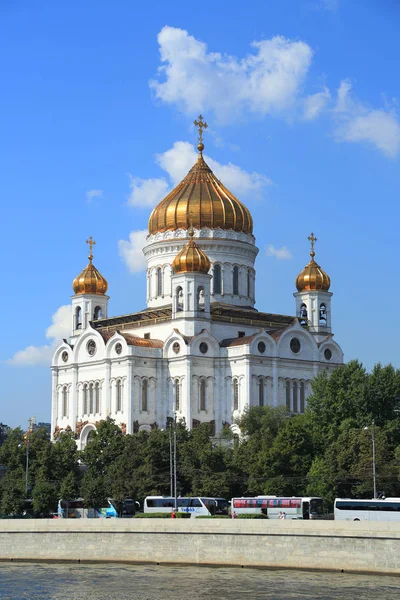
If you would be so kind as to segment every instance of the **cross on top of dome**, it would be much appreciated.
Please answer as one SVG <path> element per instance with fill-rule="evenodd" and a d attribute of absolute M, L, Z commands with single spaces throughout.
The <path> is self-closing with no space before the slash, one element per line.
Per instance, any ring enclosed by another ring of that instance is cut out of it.
<path fill-rule="evenodd" d="M 93 239 L 91 235 L 87 241 L 86 239 L 86 244 L 90 245 L 89 246 L 89 255 L 88 257 L 91 262 L 93 258 L 93 256 L 92 249 L 95 244 L 96 246 L 96 241 L 94 240 Z"/>
<path fill-rule="evenodd" d="M 308 237 L 307 239 L 310 241 L 311 245 L 311 250 L 310 254 L 312 257 L 315 256 L 314 246 L 317 239 L 314 234 L 313 231 Z"/>
<path fill-rule="evenodd" d="M 198 146 L 197 146 L 200 153 L 201 154 L 204 148 L 203 139 L 203 129 L 204 129 L 208 128 L 208 124 L 204 121 L 203 120 L 203 116 L 200 114 L 198 117 L 193 123 L 198 129 L 198 142 L 199 140 Z"/>

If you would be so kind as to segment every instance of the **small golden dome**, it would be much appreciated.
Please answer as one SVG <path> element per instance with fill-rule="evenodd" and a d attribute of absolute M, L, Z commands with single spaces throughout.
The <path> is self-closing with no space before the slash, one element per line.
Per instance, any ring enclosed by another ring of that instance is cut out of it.
<path fill-rule="evenodd" d="M 315 254 L 314 249 L 314 245 L 317 239 L 312 232 L 308 238 L 311 243 L 310 261 L 296 279 L 296 287 L 299 292 L 308 291 L 328 291 L 331 283 L 330 278 L 316 262 L 314 259 Z"/>
<path fill-rule="evenodd" d="M 108 288 L 108 284 L 106 280 L 95 267 L 92 263 L 93 258 L 92 247 L 96 243 L 91 236 L 87 242 L 90 246 L 89 259 L 89 263 L 85 269 L 75 278 L 72 285 L 75 295 L 86 294 L 90 294 L 105 295 Z"/>
<path fill-rule="evenodd" d="M 194 241 L 193 238 L 194 233 L 192 227 L 189 232 L 190 239 L 181 251 L 177 254 L 172 263 L 172 268 L 174 273 L 198 272 L 203 273 L 208 273 L 211 263 L 208 257 Z"/>
<path fill-rule="evenodd" d="M 183 180 L 155 207 L 150 216 L 148 225 L 149 235 L 168 230 L 189 229 L 191 224 L 197 230 L 204 228 L 230 230 L 251 234 L 253 230 L 253 221 L 249 211 L 216 177 L 204 160 L 202 154 L 204 147 L 202 139 L 202 128 L 206 128 L 207 124 L 203 122 L 201 114 L 198 121 L 194 121 L 200 130 L 198 147 L 199 153 L 198 160 Z"/>

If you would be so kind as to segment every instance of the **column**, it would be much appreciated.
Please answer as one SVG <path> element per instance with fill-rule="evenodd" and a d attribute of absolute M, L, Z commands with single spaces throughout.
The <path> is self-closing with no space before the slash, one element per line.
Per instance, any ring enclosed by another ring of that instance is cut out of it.
<path fill-rule="evenodd" d="M 273 390 L 272 399 L 272 406 L 279 406 L 279 388 L 278 365 L 278 360 L 276 357 L 272 359 L 272 392 Z"/>

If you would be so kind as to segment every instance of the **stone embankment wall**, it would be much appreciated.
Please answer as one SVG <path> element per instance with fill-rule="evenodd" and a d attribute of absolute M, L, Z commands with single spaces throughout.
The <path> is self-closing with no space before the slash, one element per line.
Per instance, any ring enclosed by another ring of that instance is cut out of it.
<path fill-rule="evenodd" d="M 279 568 L 335 570 L 350 572 L 371 572 L 400 574 L 400 523 L 386 523 L 314 521 L 243 520 L 193 519 L 188 520 L 148 519 L 72 520 L 0 520 L 0 560 L 65 561 L 139 562 L 245 566 Z"/>

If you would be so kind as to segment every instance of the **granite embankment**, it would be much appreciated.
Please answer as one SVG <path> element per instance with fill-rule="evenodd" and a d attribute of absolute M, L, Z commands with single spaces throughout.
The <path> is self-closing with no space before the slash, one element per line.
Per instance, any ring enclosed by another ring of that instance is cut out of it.
<path fill-rule="evenodd" d="M 349 572 L 367 572 L 400 574 L 400 523 L 375 523 L 361 522 L 246 520 L 191 519 L 187 520 L 152 519 L 102 520 L 4 520 L 0 521 L 0 560 L 116 562 L 144 562 L 164 564 L 222 565 L 280 568 L 334 570 Z"/>

